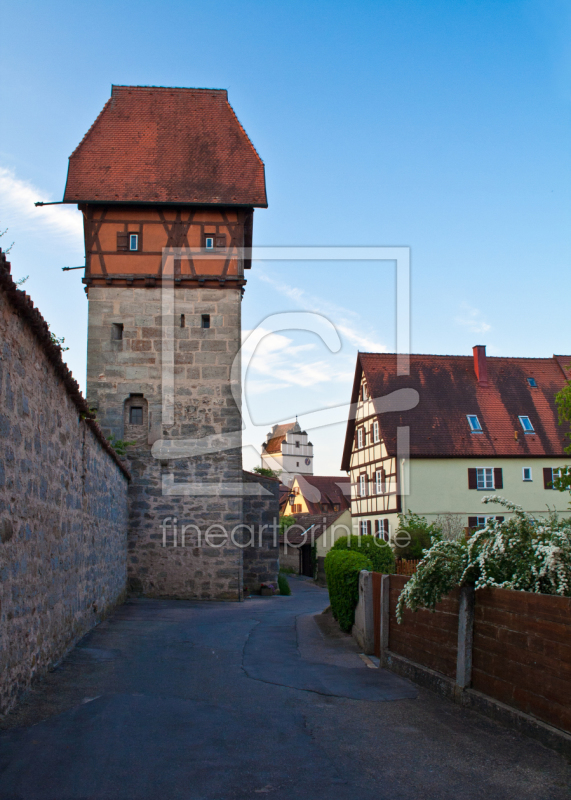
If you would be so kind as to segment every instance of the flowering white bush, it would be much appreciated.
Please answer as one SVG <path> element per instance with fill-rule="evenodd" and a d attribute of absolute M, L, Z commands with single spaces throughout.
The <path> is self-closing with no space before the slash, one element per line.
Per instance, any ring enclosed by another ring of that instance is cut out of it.
<path fill-rule="evenodd" d="M 415 574 L 408 582 L 398 598 L 397 617 L 400 624 L 405 606 L 414 611 L 420 608 L 432 608 L 455 587 L 474 582 L 476 588 L 493 587 L 548 594 L 571 596 L 571 519 L 558 519 L 554 512 L 545 518 L 536 518 L 526 512 L 519 506 L 499 496 L 484 496 L 482 503 L 498 503 L 514 513 L 514 517 L 501 522 L 489 517 L 485 527 L 476 531 L 466 540 L 445 541 L 440 533 L 432 537 L 432 545 L 424 554 Z"/>

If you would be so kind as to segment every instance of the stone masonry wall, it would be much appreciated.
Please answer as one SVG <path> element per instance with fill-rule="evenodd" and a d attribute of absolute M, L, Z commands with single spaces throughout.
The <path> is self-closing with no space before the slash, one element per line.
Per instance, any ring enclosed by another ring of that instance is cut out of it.
<path fill-rule="evenodd" d="M 236 528 L 235 541 L 240 542 L 242 517 L 242 497 L 227 489 L 227 484 L 238 486 L 242 483 L 240 413 L 231 393 L 230 370 L 241 345 L 241 294 L 238 288 L 174 288 L 174 313 L 162 320 L 162 288 L 90 287 L 89 292 L 88 365 L 87 396 L 103 429 L 135 444 L 126 450 L 133 479 L 129 492 L 129 580 L 131 589 L 155 597 L 242 599 L 242 549 L 227 538 Z M 233 448 L 207 448 L 199 455 L 155 456 L 151 449 L 162 441 L 206 440 L 211 436 L 221 436 L 234 432 Z M 162 418 L 162 347 L 174 348 L 174 423 Z M 130 407 L 142 407 L 142 424 L 131 422 Z M 171 328 L 170 343 L 164 344 L 163 323 Z M 113 339 L 114 325 L 122 326 L 122 340 Z M 202 315 L 210 315 L 210 328 L 202 327 Z"/>
<path fill-rule="evenodd" d="M 60 659 L 68 649 L 122 599 L 126 584 L 127 543 L 126 539 L 128 474 L 110 451 L 96 425 L 83 417 L 88 409 L 57 348 L 51 344 L 46 324 L 27 296 L 13 285 L 5 259 L 0 253 L 0 714 L 9 710 L 34 678 Z"/>
<path fill-rule="evenodd" d="M 243 582 L 249 592 L 257 592 L 263 582 L 277 583 L 280 562 L 278 536 L 279 514 L 279 480 L 244 471 L 243 475 L 245 486 L 258 484 L 266 493 L 259 496 L 245 496 L 243 506 L 243 523 L 251 529 L 246 532 L 244 544 L 251 539 L 251 546 L 243 546 Z"/>

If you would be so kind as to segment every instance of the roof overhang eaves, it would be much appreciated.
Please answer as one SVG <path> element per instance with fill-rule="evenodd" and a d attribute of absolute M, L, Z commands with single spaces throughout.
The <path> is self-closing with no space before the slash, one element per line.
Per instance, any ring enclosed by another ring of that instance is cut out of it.
<path fill-rule="evenodd" d="M 268 208 L 268 203 L 218 203 L 200 202 L 178 201 L 161 201 L 157 200 L 153 201 L 127 200 L 105 200 L 99 199 L 95 200 L 79 199 L 68 200 L 64 199 L 60 204 L 81 205 L 85 204 L 90 205 L 157 206 L 170 206 L 179 207 L 183 206 L 196 207 L 229 208 Z"/>

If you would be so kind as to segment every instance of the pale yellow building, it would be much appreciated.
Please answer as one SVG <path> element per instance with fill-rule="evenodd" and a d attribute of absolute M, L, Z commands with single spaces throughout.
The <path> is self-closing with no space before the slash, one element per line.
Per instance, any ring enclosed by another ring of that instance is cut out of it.
<path fill-rule="evenodd" d="M 351 477 L 351 513 L 360 533 L 372 533 L 393 540 L 398 524 L 398 514 L 409 510 L 433 520 L 445 516 L 460 528 L 482 526 L 487 516 L 511 516 L 502 506 L 481 504 L 483 496 L 497 494 L 536 514 L 544 514 L 551 508 L 563 513 L 569 511 L 570 494 L 553 491 L 552 478 L 559 468 L 571 462 L 571 456 L 565 453 L 567 427 L 559 425 L 554 397 L 568 379 L 571 355 L 540 359 L 486 357 L 485 346 L 476 346 L 472 356 L 410 355 L 409 374 L 400 374 L 396 354 L 359 354 L 352 396 L 353 417 L 348 423 L 342 467 Z"/>

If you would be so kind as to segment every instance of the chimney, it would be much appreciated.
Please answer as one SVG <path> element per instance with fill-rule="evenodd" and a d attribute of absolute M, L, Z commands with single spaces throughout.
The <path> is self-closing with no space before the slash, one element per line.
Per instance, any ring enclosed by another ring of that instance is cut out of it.
<path fill-rule="evenodd" d="M 477 379 L 480 386 L 484 387 L 488 387 L 488 379 L 486 355 L 486 345 L 478 345 L 473 347 L 474 364 L 474 368 Z"/>

